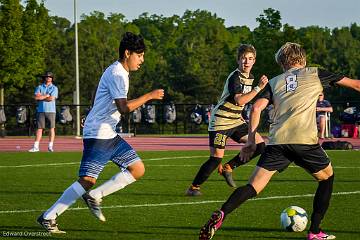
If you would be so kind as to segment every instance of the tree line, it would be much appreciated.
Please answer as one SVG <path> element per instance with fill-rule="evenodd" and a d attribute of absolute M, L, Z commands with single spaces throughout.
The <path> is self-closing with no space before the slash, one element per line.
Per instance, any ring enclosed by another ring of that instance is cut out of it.
<path fill-rule="evenodd" d="M 237 67 L 236 58 L 236 50 L 240 43 L 251 43 L 257 48 L 257 57 L 253 72 L 256 79 L 265 74 L 270 78 L 280 73 L 281 69 L 275 63 L 274 54 L 281 45 L 288 41 L 300 43 L 306 48 L 308 57 L 308 65 L 323 67 L 330 71 L 341 73 L 353 78 L 360 78 L 360 26 L 350 22 L 348 27 L 330 29 L 317 26 L 297 28 L 281 22 L 281 15 L 279 11 L 269 8 L 256 18 L 258 26 L 251 31 L 246 25 L 226 27 L 223 20 L 215 14 L 205 10 L 187 11 L 181 16 L 176 15 L 169 17 L 144 13 L 134 20 L 128 21 L 122 13 L 113 13 L 107 16 L 103 12 L 95 11 L 88 15 L 82 15 L 78 24 L 80 87 L 81 104 L 90 104 L 91 98 L 102 73 L 108 65 L 117 60 L 119 40 L 126 31 L 143 34 L 147 47 L 145 62 L 140 70 L 130 75 L 131 86 L 130 99 L 156 88 L 163 88 L 167 91 L 164 101 L 179 103 L 215 103 L 221 93 L 227 75 Z M 33 103 L 33 89 L 39 82 L 39 77 L 46 69 L 55 73 L 55 83 L 59 88 L 59 104 L 72 104 L 75 87 L 75 70 L 74 25 L 68 19 L 50 15 L 43 2 L 28 0 L 22 5 L 20 0 L 0 0 L 0 101 L 0 105 L 19 103 Z M 326 91 L 327 98 L 333 101 L 359 101 L 358 96 L 353 91 L 334 88 Z"/>

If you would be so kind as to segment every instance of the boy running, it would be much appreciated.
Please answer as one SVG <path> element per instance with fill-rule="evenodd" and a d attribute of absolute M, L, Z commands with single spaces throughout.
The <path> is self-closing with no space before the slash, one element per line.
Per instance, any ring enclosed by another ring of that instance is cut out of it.
<path fill-rule="evenodd" d="M 60 198 L 45 212 L 37 219 L 38 223 L 44 227 L 48 232 L 55 233 L 66 233 L 63 231 L 59 230 L 55 219 L 71 206 L 78 199 L 82 197 L 93 214 L 101 221 L 106 220 L 100 208 L 100 204 L 103 198 L 127 186 L 143 176 L 145 169 L 143 163 L 133 148 L 115 132 L 115 128 L 120 119 L 121 114 L 128 113 L 136 109 L 148 101 L 155 99 L 162 99 L 165 92 L 161 89 L 154 90 L 138 98 L 129 101 L 127 97 L 129 86 L 129 72 L 138 70 L 144 61 L 145 44 L 142 36 L 127 32 L 124 35 L 120 43 L 119 50 L 119 60 L 116 61 L 105 70 L 101 78 L 97 89 L 93 107 L 87 117 L 83 131 L 83 141 L 84 149 L 79 171 L 79 179 L 66 189 Z M 116 174 L 109 180 L 100 186 L 90 191 L 89 190 L 94 186 L 99 175 L 109 160 L 116 164 L 120 168 L 120 172 Z"/>
<path fill-rule="evenodd" d="M 252 45 L 246 44 L 241 44 L 238 49 L 237 60 L 238 64 L 238 68 L 229 75 L 225 83 L 223 92 L 218 103 L 211 112 L 208 129 L 209 137 L 210 157 L 200 168 L 191 185 L 185 193 L 189 196 L 197 196 L 201 195 L 200 189 L 200 185 L 204 183 L 215 169 L 219 166 L 219 171 L 224 176 L 227 183 L 232 187 L 236 187 L 235 183 L 232 178 L 232 169 L 245 163 L 241 161 L 238 154 L 226 164 L 222 167 L 221 163 L 223 158 L 227 139 L 230 138 L 239 143 L 247 141 L 247 132 L 248 126 L 242 116 L 242 111 L 245 105 L 250 101 L 264 88 L 268 81 L 267 77 L 263 75 L 260 79 L 258 86 L 252 87 L 254 79 L 251 71 L 256 59 L 256 50 Z M 256 140 L 257 148 L 252 158 L 260 155 L 265 147 L 265 143 L 260 135 L 256 133 Z"/>

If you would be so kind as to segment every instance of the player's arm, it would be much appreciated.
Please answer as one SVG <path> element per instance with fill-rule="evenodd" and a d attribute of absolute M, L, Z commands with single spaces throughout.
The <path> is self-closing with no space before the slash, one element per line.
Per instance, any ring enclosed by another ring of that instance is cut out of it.
<path fill-rule="evenodd" d="M 324 87 L 332 86 L 336 84 L 337 85 L 344 87 L 350 88 L 360 92 L 360 80 L 352 79 L 345 76 L 341 74 L 335 74 L 326 70 L 322 69 L 318 69 L 318 75 L 321 82 Z"/>
<path fill-rule="evenodd" d="M 259 98 L 253 105 L 251 110 L 249 123 L 248 136 L 248 140 L 245 145 L 242 149 L 240 153 L 240 157 L 241 161 L 246 162 L 250 160 L 254 153 L 256 149 L 256 141 L 255 137 L 256 135 L 257 129 L 259 125 L 261 113 L 266 107 L 269 103 L 269 100 L 265 98 Z"/>
<path fill-rule="evenodd" d="M 46 101 L 47 98 L 51 96 L 47 94 L 48 95 L 42 95 L 38 90 L 36 93 L 35 91 L 34 99 L 38 101 Z"/>
<path fill-rule="evenodd" d="M 254 87 L 251 91 L 245 94 L 241 93 L 239 93 L 235 94 L 234 99 L 237 104 L 241 106 L 246 104 L 252 100 L 266 85 L 268 83 L 268 79 L 267 76 L 263 75 L 262 75 L 259 81 L 258 86 Z"/>
<path fill-rule="evenodd" d="M 44 99 L 44 100 L 48 102 L 50 102 L 56 99 L 56 97 L 55 96 L 47 95 L 49 96 Z"/>
<path fill-rule="evenodd" d="M 48 102 L 54 101 L 57 97 L 58 95 L 58 89 L 55 87 L 54 87 L 44 100 Z"/>
<path fill-rule="evenodd" d="M 267 106 L 269 104 L 269 100 L 265 98 L 259 98 L 253 105 L 251 110 L 249 123 L 248 136 L 248 141 L 255 144 L 255 135 L 257 131 L 257 129 L 259 125 L 261 113 Z"/>
<path fill-rule="evenodd" d="M 129 100 L 125 98 L 123 98 L 115 99 L 115 101 L 118 111 L 122 114 L 128 113 L 133 111 L 147 102 L 151 100 L 161 100 L 164 96 L 164 90 L 162 89 L 156 89 L 135 99 Z"/>
<path fill-rule="evenodd" d="M 316 111 L 325 112 L 333 112 L 333 110 L 332 106 L 327 106 L 329 107 L 318 107 L 317 106 Z"/>
<path fill-rule="evenodd" d="M 257 129 L 259 125 L 261 113 L 267 106 L 272 100 L 272 93 L 271 89 L 269 85 L 267 85 L 253 105 L 251 110 L 249 122 L 248 135 L 248 140 L 245 145 L 242 149 L 240 153 L 240 159 L 245 162 L 249 161 L 256 149 L 256 140 L 255 136 L 256 136 Z"/>
<path fill-rule="evenodd" d="M 360 92 L 360 80 L 351 79 L 347 77 L 343 77 L 342 79 L 336 82 L 337 85 L 353 89 Z"/>

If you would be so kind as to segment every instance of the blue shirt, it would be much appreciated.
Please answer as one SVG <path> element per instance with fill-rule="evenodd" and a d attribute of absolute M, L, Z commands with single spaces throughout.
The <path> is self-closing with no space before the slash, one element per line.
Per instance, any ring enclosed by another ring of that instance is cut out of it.
<path fill-rule="evenodd" d="M 56 109 L 55 100 L 58 96 L 58 89 L 55 85 L 51 84 L 50 83 L 47 87 L 45 84 L 42 84 L 35 88 L 34 96 L 35 94 L 36 96 L 39 92 L 42 95 L 49 95 L 54 97 L 56 98 L 54 100 L 50 101 L 40 100 L 37 101 L 37 112 L 51 112 L 55 113 L 56 111 Z"/>
<path fill-rule="evenodd" d="M 327 107 L 331 107 L 331 105 L 329 101 L 325 100 L 319 101 L 318 99 L 316 107 L 320 107 L 323 108 Z M 319 116 L 324 116 L 326 112 L 327 111 L 317 111 L 316 114 L 317 118 Z"/>

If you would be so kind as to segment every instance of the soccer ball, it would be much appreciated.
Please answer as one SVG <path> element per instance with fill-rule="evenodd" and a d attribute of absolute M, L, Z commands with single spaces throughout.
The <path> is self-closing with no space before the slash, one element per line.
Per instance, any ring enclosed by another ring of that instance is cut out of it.
<path fill-rule="evenodd" d="M 288 231 L 293 232 L 299 232 L 304 231 L 306 227 L 308 222 L 308 216 L 305 210 L 304 209 L 297 206 L 290 206 L 282 211 L 280 216 L 280 220 L 282 228 Z"/>

